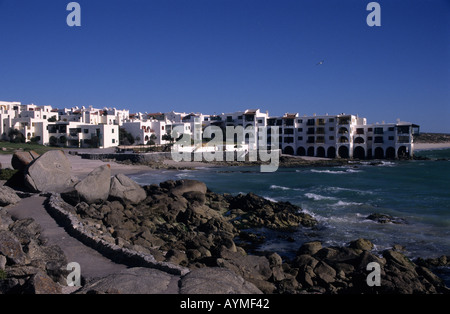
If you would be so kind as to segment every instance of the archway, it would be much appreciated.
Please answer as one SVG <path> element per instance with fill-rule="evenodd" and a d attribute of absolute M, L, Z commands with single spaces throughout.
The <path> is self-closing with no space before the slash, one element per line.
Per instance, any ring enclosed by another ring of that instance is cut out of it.
<path fill-rule="evenodd" d="M 353 157 L 353 158 L 358 159 L 365 159 L 365 150 L 362 146 L 358 146 L 354 148 Z"/>
<path fill-rule="evenodd" d="M 374 154 L 374 158 L 377 159 L 383 159 L 384 157 L 384 152 L 382 148 L 381 147 L 377 147 L 376 149 L 375 147 Z"/>
<path fill-rule="evenodd" d="M 292 155 L 294 155 L 294 149 L 290 146 L 286 146 L 283 150 L 283 154 Z"/>
<path fill-rule="evenodd" d="M 346 146 L 340 146 L 338 150 L 339 157 L 344 158 L 349 158 L 349 148 Z"/>
<path fill-rule="evenodd" d="M 325 157 L 325 151 L 324 147 L 318 147 L 316 151 L 316 156 L 319 157 Z"/>
<path fill-rule="evenodd" d="M 402 146 L 400 147 L 399 147 L 397 156 L 399 157 L 397 158 L 409 158 L 410 156 L 409 152 L 407 150 L 406 146 Z"/>
<path fill-rule="evenodd" d="M 386 150 L 386 158 L 389 159 L 395 159 L 395 148 L 391 147 L 388 147 Z"/>
<path fill-rule="evenodd" d="M 356 139 L 355 137 L 354 143 L 357 144 L 363 144 L 365 141 L 363 137 L 357 137 Z"/>
<path fill-rule="evenodd" d="M 300 156 L 304 156 L 306 155 L 306 151 L 304 147 L 298 147 L 297 150 L 297 155 Z"/>
<path fill-rule="evenodd" d="M 313 157 L 314 155 L 314 147 L 308 147 L 307 154 L 309 156 Z"/>
<path fill-rule="evenodd" d="M 335 158 L 336 156 L 336 151 L 335 147 L 329 147 L 327 150 L 327 157 L 330 158 Z"/>

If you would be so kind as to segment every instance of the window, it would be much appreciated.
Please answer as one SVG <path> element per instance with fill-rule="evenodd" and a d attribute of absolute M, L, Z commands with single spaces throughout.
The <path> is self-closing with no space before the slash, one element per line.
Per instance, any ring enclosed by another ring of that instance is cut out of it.
<path fill-rule="evenodd" d="M 388 131 L 392 132 L 396 129 L 394 127 L 390 127 L 389 126 Z"/>
<path fill-rule="evenodd" d="M 364 129 L 362 128 L 357 128 L 356 131 L 357 134 L 364 134 Z"/>
<path fill-rule="evenodd" d="M 302 119 L 298 119 L 298 123 L 303 123 L 303 120 Z"/>
<path fill-rule="evenodd" d="M 329 136 L 329 140 L 333 141 L 335 138 L 334 136 Z"/>
<path fill-rule="evenodd" d="M 334 118 L 330 118 L 329 121 L 331 123 L 335 121 Z"/>
<path fill-rule="evenodd" d="M 307 124 L 308 126 L 312 126 L 316 124 L 315 123 L 314 119 L 308 119 Z"/>
<path fill-rule="evenodd" d="M 384 132 L 382 127 L 376 127 L 374 130 L 374 134 L 383 134 Z"/>
<path fill-rule="evenodd" d="M 286 119 L 285 121 L 285 125 L 288 126 L 293 126 L 294 124 L 294 120 L 292 119 Z"/>
<path fill-rule="evenodd" d="M 284 139 L 284 143 L 293 143 L 294 142 L 294 138 L 292 137 L 285 137 Z"/>
<path fill-rule="evenodd" d="M 263 121 L 262 119 L 258 119 L 257 121 L 260 125 L 261 123 L 262 125 Z"/>
<path fill-rule="evenodd" d="M 383 143 L 384 141 L 383 142 L 383 137 L 382 136 L 379 136 L 375 137 L 374 143 Z"/>
<path fill-rule="evenodd" d="M 303 132 L 303 128 L 298 128 L 297 131 L 299 132 Z"/>
<path fill-rule="evenodd" d="M 394 136 L 390 136 L 389 135 L 388 140 L 393 141 L 394 140 Z"/>
<path fill-rule="evenodd" d="M 242 120 L 243 118 L 242 114 L 241 116 L 238 116 L 238 120 Z"/>
<path fill-rule="evenodd" d="M 294 134 L 294 129 L 288 128 L 287 130 L 286 128 L 284 134 Z"/>
<path fill-rule="evenodd" d="M 373 132 L 373 128 L 368 128 L 368 132 Z"/>
<path fill-rule="evenodd" d="M 301 136 L 299 136 L 298 139 L 299 141 L 303 141 L 303 137 Z"/>
<path fill-rule="evenodd" d="M 334 131 L 335 130 L 334 127 L 329 127 L 329 131 Z"/>
<path fill-rule="evenodd" d="M 114 127 L 111 132 L 112 133 L 114 133 Z M 113 141 L 113 143 L 114 143 L 114 142 Z"/>
<path fill-rule="evenodd" d="M 114 144 L 115 143 L 115 139 L 112 139 L 112 143 Z"/>
<path fill-rule="evenodd" d="M 89 129 L 84 129 L 84 133 L 87 134 L 89 133 Z"/>

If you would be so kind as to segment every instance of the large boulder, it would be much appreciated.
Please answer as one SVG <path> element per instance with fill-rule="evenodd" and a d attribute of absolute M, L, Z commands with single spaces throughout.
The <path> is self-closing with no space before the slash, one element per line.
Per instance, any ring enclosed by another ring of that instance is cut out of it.
<path fill-rule="evenodd" d="M 11 160 L 11 164 L 13 168 L 20 171 L 24 171 L 28 165 L 38 158 L 40 155 L 37 153 L 33 151 L 27 151 L 29 152 L 23 151 L 19 151 L 14 153 Z"/>
<path fill-rule="evenodd" d="M 20 198 L 13 189 L 7 186 L 0 186 L 0 206 L 6 206 L 12 204 L 14 204 L 20 201 Z"/>
<path fill-rule="evenodd" d="M 31 294 L 62 294 L 62 289 L 60 285 L 52 280 L 47 274 L 42 271 L 38 271 L 37 273 L 31 276 L 22 288 L 24 293 Z"/>
<path fill-rule="evenodd" d="M 180 293 L 185 294 L 261 294 L 262 292 L 253 284 L 243 279 L 242 277 L 227 269 L 221 268 L 213 268 L 207 267 L 193 270 L 181 279 L 181 284 Z"/>
<path fill-rule="evenodd" d="M 111 172 L 110 165 L 108 164 L 96 168 L 91 172 L 82 180 L 75 185 L 74 188 L 78 195 L 80 199 L 80 201 L 84 201 L 89 204 L 106 201 L 109 195 L 110 189 Z"/>
<path fill-rule="evenodd" d="M 116 198 L 134 204 L 136 204 L 144 200 L 147 196 L 146 191 L 137 183 L 128 177 L 122 174 L 118 174 L 111 179 L 110 184 L 110 190 L 109 194 L 112 198 Z"/>
<path fill-rule="evenodd" d="M 204 194 L 207 192 L 207 188 L 205 184 L 203 182 L 195 180 L 183 179 L 185 180 L 179 180 L 175 181 L 175 185 L 174 187 L 170 189 L 170 192 L 177 195 L 183 195 L 184 193 L 191 192 L 200 192 Z"/>
<path fill-rule="evenodd" d="M 178 293 L 178 285 L 179 277 L 156 269 L 136 267 L 127 269 L 124 270 L 93 281 L 77 292 L 82 294 L 89 293 L 103 293 L 126 294 L 147 294 Z"/>
<path fill-rule="evenodd" d="M 74 183 L 71 176 L 71 166 L 70 162 L 62 150 L 53 150 L 45 153 L 27 167 L 25 177 L 25 184 L 32 192 L 55 192 L 59 193 L 67 190 L 73 187 Z"/>

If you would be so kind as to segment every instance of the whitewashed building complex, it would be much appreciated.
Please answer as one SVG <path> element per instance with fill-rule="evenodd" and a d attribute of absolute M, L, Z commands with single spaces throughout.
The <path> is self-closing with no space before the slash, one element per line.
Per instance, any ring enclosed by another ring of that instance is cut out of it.
<path fill-rule="evenodd" d="M 247 130 L 240 143 L 234 138 L 234 144 L 244 144 L 249 149 L 260 147 L 258 142 L 262 138 L 260 132 L 275 127 L 279 128 L 278 143 L 282 153 L 290 155 L 335 158 L 375 159 L 412 157 L 414 152 L 413 134 L 418 130 L 419 126 L 409 122 L 382 123 L 368 124 L 367 119 L 350 114 L 302 116 L 298 113 L 287 113 L 282 116 L 270 116 L 268 112 L 263 112 L 259 109 L 251 109 L 235 112 L 210 115 L 199 113 L 181 113 L 172 111 L 165 113 L 135 113 L 130 114 L 129 110 L 118 110 L 114 108 L 95 109 L 91 106 L 60 109 L 55 109 L 50 106 L 23 105 L 19 102 L 0 102 L 0 138 L 8 141 L 12 135 L 11 130 L 18 130 L 26 141 L 32 141 L 45 145 L 57 145 L 71 147 L 96 147 L 105 148 L 119 146 L 119 127 L 133 136 L 135 144 L 165 144 L 175 141 L 170 136 L 173 130 L 189 135 L 193 142 L 199 143 L 206 142 L 202 132 L 209 126 L 216 126 L 221 128 L 241 126 Z M 233 147 L 228 141 L 222 145 Z M 199 145 L 198 150 L 206 146 Z"/>

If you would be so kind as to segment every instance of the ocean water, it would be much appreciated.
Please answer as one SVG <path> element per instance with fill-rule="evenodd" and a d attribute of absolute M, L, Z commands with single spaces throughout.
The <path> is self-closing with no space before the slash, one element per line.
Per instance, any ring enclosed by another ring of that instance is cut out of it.
<path fill-rule="evenodd" d="M 419 257 L 427 258 L 450 254 L 450 160 L 417 160 L 413 161 L 385 161 L 374 166 L 368 162 L 362 165 L 356 164 L 340 167 L 316 168 L 281 168 L 275 173 L 259 173 L 259 167 L 204 168 L 196 170 L 173 171 L 169 170 L 153 171 L 134 175 L 130 177 L 142 185 L 161 182 L 170 179 L 194 179 L 204 181 L 213 192 L 235 194 L 252 192 L 273 201 L 288 201 L 299 206 L 319 220 L 319 228 L 315 230 L 302 228 L 288 235 L 264 230 L 258 230 L 266 236 L 266 243 L 258 249 L 278 252 L 288 256 L 297 250 L 305 241 L 320 240 L 325 245 L 344 245 L 353 240 L 363 237 L 373 241 L 376 250 L 380 251 L 398 244 L 405 247 L 405 254 L 412 258 Z M 365 218 L 372 213 L 383 213 L 406 220 L 408 224 L 380 224 Z M 435 158 L 450 158 L 450 149 L 437 151 L 420 151 L 420 155 Z"/>

